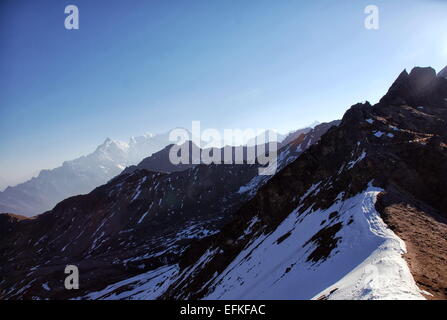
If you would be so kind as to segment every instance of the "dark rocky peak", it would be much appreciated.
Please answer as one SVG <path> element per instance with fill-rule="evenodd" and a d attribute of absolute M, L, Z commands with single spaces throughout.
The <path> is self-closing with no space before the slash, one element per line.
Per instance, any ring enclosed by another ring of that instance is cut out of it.
<path fill-rule="evenodd" d="M 447 90 L 447 83 L 444 78 L 437 77 L 436 72 L 433 68 L 429 67 L 425 68 L 421 67 L 414 67 L 409 74 L 405 69 L 395 81 L 390 88 L 388 92 L 380 101 L 381 103 L 393 106 L 409 105 L 410 106 L 422 106 L 426 104 L 436 104 L 441 105 L 445 102 L 441 95 L 439 95 L 439 89 Z"/>
<path fill-rule="evenodd" d="M 409 75 L 409 79 L 410 88 L 415 91 L 412 93 L 419 95 L 432 88 L 437 77 L 434 68 L 427 68 L 415 67 Z"/>
<path fill-rule="evenodd" d="M 188 159 L 189 159 L 188 163 L 172 164 L 169 158 L 170 151 L 174 144 L 170 144 L 161 150 L 142 160 L 138 165 L 134 166 L 127 167 L 123 172 L 123 174 L 130 173 L 134 171 L 139 169 L 143 169 L 151 171 L 162 172 L 168 173 L 173 172 L 183 171 L 193 167 L 197 162 L 194 156 L 198 153 L 199 147 L 192 142 L 187 140 L 184 145 L 188 145 L 189 155 Z"/>
<path fill-rule="evenodd" d="M 358 103 L 352 106 L 351 107 L 344 115 L 341 121 L 341 126 L 350 125 L 360 122 L 358 121 L 362 121 L 367 118 L 371 111 L 372 105 L 367 101 L 363 103 Z"/>
<path fill-rule="evenodd" d="M 207 156 L 211 157 L 216 154 L 220 154 L 220 164 L 223 164 L 227 154 L 231 155 L 232 163 L 236 163 L 236 154 L 242 154 L 242 159 L 244 163 L 257 163 L 256 158 L 261 153 L 268 154 L 268 144 L 263 148 L 259 148 L 263 145 L 243 146 L 225 146 L 221 148 L 201 148 L 191 141 L 187 141 L 183 145 L 179 146 L 172 144 L 167 146 L 163 149 L 144 159 L 137 165 L 128 167 L 121 174 L 127 174 L 139 169 L 143 169 L 151 171 L 169 173 L 183 171 L 194 167 L 199 164 L 208 164 L 204 160 Z M 176 164 L 172 163 L 170 159 L 170 153 L 172 152 L 172 148 L 175 148 L 174 152 L 176 151 L 179 158 L 183 155 L 183 151 L 188 150 L 187 161 Z M 278 149 L 282 147 L 282 144 L 278 144 Z"/>

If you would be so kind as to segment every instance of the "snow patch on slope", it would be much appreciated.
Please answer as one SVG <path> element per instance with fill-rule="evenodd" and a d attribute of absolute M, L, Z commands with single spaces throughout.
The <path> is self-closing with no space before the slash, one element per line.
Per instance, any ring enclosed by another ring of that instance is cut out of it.
<path fill-rule="evenodd" d="M 347 166 L 347 168 L 348 170 L 353 168 L 356 164 L 360 162 L 365 158 L 367 154 L 366 155 L 366 151 L 363 151 L 361 155 L 355 160 L 350 161 Z"/>
<path fill-rule="evenodd" d="M 171 266 L 164 266 L 111 285 L 100 291 L 93 292 L 79 299 L 98 300 L 119 300 L 123 299 L 140 300 L 151 300 L 155 299 L 167 289 L 171 283 L 171 279 L 178 273 L 178 265 L 173 265 Z"/>

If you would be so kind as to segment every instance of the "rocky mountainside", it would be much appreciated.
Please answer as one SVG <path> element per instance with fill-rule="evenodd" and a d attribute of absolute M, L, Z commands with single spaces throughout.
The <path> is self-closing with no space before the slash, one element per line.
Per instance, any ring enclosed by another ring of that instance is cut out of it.
<path fill-rule="evenodd" d="M 12 212 L 27 216 L 32 216 L 50 210 L 59 202 L 71 196 L 88 193 L 97 187 L 105 183 L 120 173 L 125 167 L 136 164 L 144 158 L 160 150 L 169 144 L 169 133 L 157 135 L 148 135 L 137 137 L 132 137 L 128 143 L 112 140 L 108 138 L 91 154 L 69 161 L 65 161 L 61 166 L 51 170 L 42 170 L 37 177 L 13 187 L 7 187 L 0 195 L 0 212 Z"/>
<path fill-rule="evenodd" d="M 195 240 L 205 238 L 219 231 L 222 226 L 232 220 L 234 212 L 254 195 L 254 190 L 268 181 L 268 176 L 258 176 L 258 164 L 203 165 L 198 164 L 181 171 L 155 172 L 139 166 L 114 178 L 108 183 L 87 194 L 66 199 L 50 211 L 31 219 L 9 214 L 0 215 L 0 253 L 4 260 L 0 266 L 0 297 L 5 299 L 32 298 L 69 298 L 90 293 L 106 286 L 155 269 L 178 263 L 183 253 Z M 334 124 L 322 124 L 307 134 L 303 135 L 279 151 L 278 167 L 282 168 L 317 141 Z M 75 264 L 81 269 L 83 286 L 80 292 L 67 291 L 63 288 L 64 268 L 66 264 Z M 162 150 L 141 162 L 150 164 L 154 158 L 156 163 L 169 161 L 166 151 Z"/>
<path fill-rule="evenodd" d="M 244 204 L 236 214 L 238 219 L 226 225 L 219 233 L 199 241 L 188 249 L 176 270 L 169 277 L 169 288 L 158 292 L 160 298 L 191 299 L 417 299 L 427 298 L 445 299 L 447 295 L 446 203 L 447 171 L 447 80 L 437 76 L 432 68 L 414 68 L 410 74 L 404 71 L 377 105 L 372 106 L 368 103 L 355 105 L 346 113 L 340 125 L 332 128 L 313 146 L 264 185 L 250 201 Z"/>
<path fill-rule="evenodd" d="M 139 169 L 121 175 L 87 195 L 70 198 L 60 203 L 52 211 L 31 219 L 10 215 L 0 215 L 0 255 L 3 259 L 0 269 L 1 299 L 79 298 L 83 299 L 447 299 L 447 200 L 444 195 L 447 185 L 447 80 L 430 68 L 416 68 L 409 72 L 402 72 L 384 97 L 375 106 L 367 102 L 352 106 L 340 122 L 321 125 L 280 149 L 276 165 L 278 169 L 273 176 L 257 176 L 258 165 L 197 165 L 180 172 L 162 173 Z M 80 271 L 80 290 L 65 290 L 63 270 L 66 264 L 76 264 Z"/>

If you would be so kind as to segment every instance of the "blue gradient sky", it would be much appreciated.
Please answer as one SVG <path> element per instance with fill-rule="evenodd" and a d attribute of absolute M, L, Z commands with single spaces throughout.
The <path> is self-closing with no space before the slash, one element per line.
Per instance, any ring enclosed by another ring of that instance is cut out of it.
<path fill-rule="evenodd" d="M 202 120 L 202 127 L 225 128 L 272 128 L 285 131 L 301 127 L 316 120 L 321 122 L 340 118 L 346 109 L 354 103 L 366 100 L 376 103 L 402 69 L 418 65 L 442 68 L 447 62 L 447 1 L 423 0 L 349 0 L 288 1 L 256 0 L 245 1 L 155 0 L 109 1 L 93 0 L 1 0 L 0 8 L 0 188 L 19 182 L 42 169 L 58 166 L 61 162 L 90 152 L 107 137 L 126 140 L 131 136 L 147 132 L 160 133 L 176 126 L 190 127 L 191 120 Z M 380 31 L 368 31 L 363 26 L 365 6 L 372 3 L 380 8 Z M 80 30 L 64 30 L 64 7 L 69 4 L 78 5 L 80 12 Z"/>

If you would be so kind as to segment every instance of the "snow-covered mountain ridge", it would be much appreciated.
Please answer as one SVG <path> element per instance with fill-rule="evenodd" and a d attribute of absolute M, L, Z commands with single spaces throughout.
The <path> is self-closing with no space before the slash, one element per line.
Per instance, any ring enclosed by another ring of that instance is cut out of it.
<path fill-rule="evenodd" d="M 71 196 L 88 193 L 97 187 L 105 183 L 117 175 L 128 166 L 136 164 L 144 158 L 162 149 L 170 143 L 168 133 L 157 135 L 149 134 L 137 137 L 132 137 L 128 143 L 107 138 L 94 152 L 70 161 L 66 161 L 59 167 L 49 170 L 42 170 L 38 176 L 16 186 L 6 188 L 0 195 L 0 212 L 10 212 L 28 216 L 36 215 L 51 209 L 59 202 Z"/>

